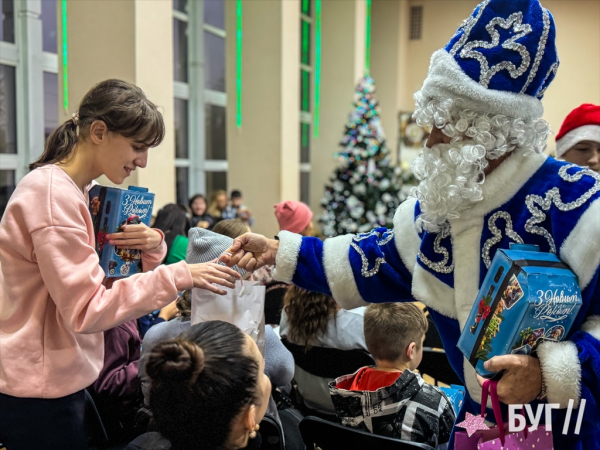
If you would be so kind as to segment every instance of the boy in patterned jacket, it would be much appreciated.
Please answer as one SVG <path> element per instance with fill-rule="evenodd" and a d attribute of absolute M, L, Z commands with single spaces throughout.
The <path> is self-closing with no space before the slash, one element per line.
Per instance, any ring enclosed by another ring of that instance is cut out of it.
<path fill-rule="evenodd" d="M 343 425 L 354 427 L 377 434 L 414 442 L 425 443 L 439 450 L 447 448 L 455 418 L 452 405 L 441 390 L 426 383 L 416 371 L 423 357 L 423 344 L 428 325 L 424 312 L 414 303 L 388 303 L 384 304 L 373 304 L 367 307 L 364 318 L 364 331 L 367 347 L 376 362 L 376 366 L 364 367 L 353 374 L 340 377 L 330 383 L 330 391 L 337 415 Z"/>

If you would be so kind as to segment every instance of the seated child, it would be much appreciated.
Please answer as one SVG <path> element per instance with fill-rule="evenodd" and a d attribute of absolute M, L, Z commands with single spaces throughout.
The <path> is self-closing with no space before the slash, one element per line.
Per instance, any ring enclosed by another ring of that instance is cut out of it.
<path fill-rule="evenodd" d="M 410 303 L 389 303 L 385 304 L 372 304 L 367 307 L 364 318 L 364 333 L 367 347 L 376 362 L 376 367 L 363 367 L 353 374 L 341 377 L 330 383 L 330 392 L 337 415 L 343 425 L 370 431 L 374 433 L 409 441 L 424 443 L 441 450 L 447 447 L 455 417 L 452 405 L 441 390 L 424 382 L 420 375 L 415 371 L 421 361 L 423 353 L 423 343 L 428 326 L 427 318 L 417 305 Z"/>
<path fill-rule="evenodd" d="M 243 197 L 241 191 L 237 190 L 232 190 L 230 197 L 230 204 L 226 208 L 222 215 L 222 219 L 237 219 L 242 221 L 248 225 L 252 226 L 254 222 L 252 215 L 250 211 L 243 203 Z"/>

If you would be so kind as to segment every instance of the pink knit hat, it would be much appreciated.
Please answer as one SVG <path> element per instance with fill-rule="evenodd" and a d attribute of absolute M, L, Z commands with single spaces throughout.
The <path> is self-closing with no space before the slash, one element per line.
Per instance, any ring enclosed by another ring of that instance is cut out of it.
<path fill-rule="evenodd" d="M 275 215 L 278 221 L 280 230 L 284 231 L 289 231 L 295 233 L 301 233 L 309 224 L 313 216 L 313 215 L 309 207 L 305 203 L 294 201 L 285 201 L 275 205 Z"/>

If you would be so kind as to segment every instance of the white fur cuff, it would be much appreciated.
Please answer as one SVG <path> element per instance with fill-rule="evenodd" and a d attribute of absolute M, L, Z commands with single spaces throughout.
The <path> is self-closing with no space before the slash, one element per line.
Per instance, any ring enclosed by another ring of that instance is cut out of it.
<path fill-rule="evenodd" d="M 344 235 L 332 238 L 328 238 L 324 242 L 323 257 L 323 263 L 325 272 L 332 295 L 336 302 L 345 309 L 351 309 L 367 305 L 358 290 L 350 262 L 349 255 L 353 235 Z"/>
<path fill-rule="evenodd" d="M 412 275 L 416 264 L 417 257 L 421 243 L 421 239 L 416 230 L 414 220 L 414 213 L 417 200 L 413 197 L 410 197 L 400 205 L 395 214 L 393 221 L 396 249 L 409 273 Z"/>
<path fill-rule="evenodd" d="M 580 399 L 581 368 L 576 345 L 572 341 L 556 342 L 545 341 L 539 345 L 537 351 L 546 385 L 547 399 L 547 403 L 558 403 L 561 408 L 567 408 L 570 399 L 573 399 L 577 408 Z"/>
<path fill-rule="evenodd" d="M 588 318 L 583 324 L 581 328 L 582 331 L 586 332 L 596 339 L 600 341 L 600 316 L 592 316 Z"/>
<path fill-rule="evenodd" d="M 272 274 L 274 279 L 288 284 L 292 282 L 292 279 L 296 270 L 297 262 L 302 242 L 302 236 L 288 231 L 282 231 L 278 234 L 280 242 L 276 257 L 276 267 Z"/>
<path fill-rule="evenodd" d="M 580 290 L 584 290 L 593 278 L 600 264 L 600 229 L 598 226 L 598 218 L 600 218 L 600 199 L 596 199 L 588 208 L 581 217 L 560 248 L 560 256 L 563 261 L 568 264 L 578 277 Z"/>

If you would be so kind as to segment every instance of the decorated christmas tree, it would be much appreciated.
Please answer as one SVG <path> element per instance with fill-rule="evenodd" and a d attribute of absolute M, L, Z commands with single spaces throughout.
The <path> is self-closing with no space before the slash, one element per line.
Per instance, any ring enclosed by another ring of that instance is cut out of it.
<path fill-rule="evenodd" d="M 378 227 L 393 228 L 393 217 L 397 207 L 407 197 L 407 192 L 402 190 L 403 178 L 400 167 L 391 164 L 390 153 L 386 145 L 375 94 L 375 87 L 373 79 L 367 76 L 359 82 L 355 95 L 354 108 L 349 117 L 344 136 L 340 144 L 343 150 L 334 154 L 342 163 L 334 172 L 321 203 L 325 210 L 320 219 L 324 234 L 328 236 L 360 232 L 366 232 Z"/>

